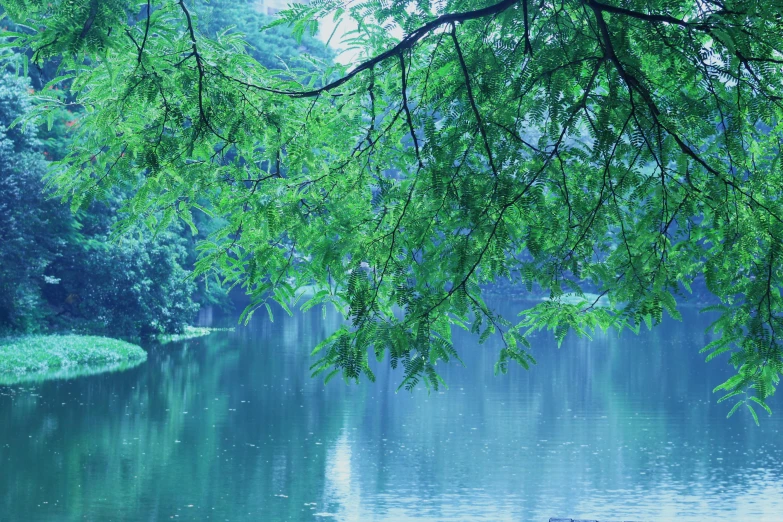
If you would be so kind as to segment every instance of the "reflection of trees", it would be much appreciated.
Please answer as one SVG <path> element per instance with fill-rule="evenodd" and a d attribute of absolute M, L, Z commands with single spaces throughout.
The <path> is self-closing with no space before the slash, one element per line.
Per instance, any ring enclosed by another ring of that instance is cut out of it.
<path fill-rule="evenodd" d="M 5 472 L 0 477 L 0 499 L 10 520 L 27 520 L 31 508 L 47 501 L 40 513 L 66 520 L 157 519 L 177 514 L 199 518 L 207 512 L 235 520 L 270 509 L 270 503 L 277 503 L 273 512 L 295 520 L 323 488 L 323 471 L 329 440 L 323 437 L 338 432 L 329 425 L 342 417 L 334 412 L 342 403 L 315 392 L 322 383 L 310 380 L 301 369 L 308 359 L 295 357 L 298 341 L 302 347 L 312 346 L 312 335 L 320 335 L 320 325 L 298 317 L 285 323 L 298 334 L 280 332 L 281 326 L 273 325 L 273 332 L 242 331 L 237 335 L 220 333 L 192 342 L 151 349 L 148 366 L 122 374 L 46 384 L 39 388 L 7 390 L 13 397 L 0 396 L 0 454 Z M 279 347 L 260 344 L 267 339 L 282 339 Z M 258 348 L 241 350 L 234 345 L 255 342 Z M 288 375 L 300 375 L 300 379 L 282 380 Z M 291 363 L 300 366 L 291 372 Z"/>
<path fill-rule="evenodd" d="M 354 423 L 362 430 L 364 457 L 354 478 L 366 490 L 410 495 L 424 503 L 406 512 L 409 517 L 430 509 L 426 499 L 491 495 L 500 518 L 511 516 L 503 507 L 503 499 L 516 509 L 524 502 L 524 519 L 547 519 L 555 505 L 573 505 L 574 499 L 610 491 L 666 490 L 673 482 L 686 489 L 696 484 L 746 484 L 754 464 L 747 453 L 764 454 L 775 420 L 769 419 L 766 436 L 754 427 L 746 432 L 750 419 L 725 419 L 727 408 L 706 390 L 723 381 L 732 369 L 717 362 L 706 364 L 697 349 L 707 344 L 703 333 L 709 319 L 687 311 L 683 322 L 667 321 L 663 327 L 638 335 L 597 334 L 592 342 L 569 337 L 559 351 L 552 339 L 540 336 L 533 350 L 539 364 L 528 371 L 515 367 L 507 377 L 494 377 L 495 346 L 477 347 L 467 334 L 456 333 L 467 368 L 448 366 L 443 372 L 450 389 L 444 393 L 417 392 L 412 400 L 382 392 L 377 399 L 365 402 L 364 418 Z M 379 386 L 385 389 L 394 388 L 388 373 L 379 368 Z M 395 506 L 382 504 L 392 513 Z M 444 514 L 436 509 L 431 516 Z"/>
<path fill-rule="evenodd" d="M 124 360 L 118 362 L 79 364 L 70 366 L 50 368 L 46 371 L 39 371 L 19 374 L 11 373 L 6 373 L 0 374 L 0 386 L 9 386 L 25 384 L 29 385 L 43 382 L 51 380 L 66 379 L 71 379 L 106 373 L 121 372 L 137 366 L 143 364 L 146 359 Z"/>
<path fill-rule="evenodd" d="M 350 387 L 309 378 L 307 349 L 335 329 L 340 318 L 315 311 L 269 322 L 263 317 L 249 328 L 151 349 L 147 364 L 124 373 L 45 383 L 37 387 L 0 388 L 0 520 L 46 520 L 163 519 L 178 513 L 180 519 L 281 520 L 311 520 L 314 512 L 337 514 L 337 519 L 424 517 L 460 518 L 481 504 L 487 516 L 546 519 L 558 505 L 580 510 L 574 498 L 594 498 L 606 491 L 664 491 L 672 485 L 729 484 L 736 488 L 773 453 L 763 444 L 770 439 L 775 419 L 745 432 L 741 417 L 725 420 L 725 408 L 703 391 L 732 370 L 717 363 L 706 364 L 697 352 L 706 320 L 696 315 L 641 335 L 599 336 L 591 343 L 568 338 L 560 351 L 544 336 L 533 346 L 539 364 L 528 371 L 512 367 L 508 376 L 494 377 L 495 346 L 476 346 L 472 335 L 455 336 L 467 367 L 447 366 L 443 372 L 450 389 L 428 395 L 423 391 L 394 393 L 401 376 L 379 363 L 376 383 Z"/>

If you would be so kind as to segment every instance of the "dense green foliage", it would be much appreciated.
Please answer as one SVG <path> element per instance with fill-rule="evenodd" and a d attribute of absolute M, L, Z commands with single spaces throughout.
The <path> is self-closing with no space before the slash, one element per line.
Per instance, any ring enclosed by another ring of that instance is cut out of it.
<path fill-rule="evenodd" d="M 38 89 L 46 88 L 60 103 L 52 109 L 50 121 L 36 130 L 32 127 L 7 129 L 30 109 L 31 84 L 7 74 L 0 79 L 3 133 L 0 214 L 3 265 L 0 269 L 0 331 L 34 331 L 53 327 L 121 335 L 176 334 L 192 319 L 196 301 L 203 305 L 215 304 L 225 307 L 229 305 L 226 289 L 216 282 L 209 284 L 203 277 L 191 282 L 189 270 L 197 259 L 196 242 L 217 226 L 197 215 L 198 233 L 194 236 L 188 227 L 173 226 L 155 236 L 141 228 L 117 243 L 110 238 L 117 208 L 125 197 L 121 190 L 114 190 L 107 200 L 86 205 L 74 219 L 58 199 L 51 199 L 45 188 L 46 160 L 62 160 L 73 145 L 82 113 L 81 106 L 74 104 L 68 82 L 46 86 L 56 75 L 56 60 L 28 67 L 32 85 Z M 251 39 L 254 55 L 270 64 L 299 62 L 303 51 L 328 59 L 329 55 L 324 45 L 310 38 L 298 46 L 289 29 L 277 28 Z M 267 22 L 261 15 L 248 10 L 248 4 L 218 2 L 199 5 L 200 14 L 208 23 L 208 29 L 213 35 L 237 24 L 237 30 L 247 30 L 253 22 L 259 27 Z"/>
<path fill-rule="evenodd" d="M 214 38 L 227 31 L 242 35 L 247 46 L 246 51 L 263 66 L 272 69 L 301 68 L 314 70 L 331 62 L 333 54 L 330 48 L 309 34 L 303 34 L 297 39 L 289 27 L 278 25 L 263 31 L 261 29 L 272 23 L 272 19 L 258 12 L 253 6 L 256 2 L 252 0 L 213 0 L 209 1 L 199 0 L 193 4 L 194 14 L 198 17 L 200 29 L 208 36 Z"/>
<path fill-rule="evenodd" d="M 29 110 L 29 100 L 26 91 L 28 84 L 24 79 L 0 73 L 0 261 L 0 332 L 10 327 L 17 330 L 33 330 L 43 316 L 42 288 L 56 280 L 47 277 L 46 272 L 64 241 L 73 236 L 73 222 L 67 208 L 52 200 L 48 200 L 42 192 L 42 179 L 46 171 L 46 165 L 33 129 L 24 130 L 20 127 L 9 128 L 12 122 Z"/>
<path fill-rule="evenodd" d="M 93 336 L 67 335 L 62 336 L 50 335 L 38 335 L 7 339 L 0 342 L 0 384 L 12 384 L 29 381 L 65 377 L 81 372 L 95 373 L 99 369 L 116 369 L 121 365 L 134 365 L 147 359 L 147 353 L 138 346 L 119 340 Z"/>
<path fill-rule="evenodd" d="M 119 242 L 109 242 L 111 225 L 116 219 L 111 208 L 102 202 L 93 204 L 75 217 L 59 200 L 51 198 L 45 188 L 46 160 L 67 147 L 66 129 L 74 127 L 77 116 L 64 111 L 46 134 L 43 142 L 39 140 L 33 127 L 11 126 L 12 122 L 30 110 L 29 82 L 6 72 L 0 77 L 0 232 L 0 333 L 40 331 L 50 327 L 131 336 L 180 331 L 192 318 L 197 307 L 190 298 L 195 286 L 183 268 L 186 256 L 182 238 L 167 230 L 156 236 L 143 229 Z M 115 197 L 112 202 L 117 206 L 122 199 Z"/>
<path fill-rule="evenodd" d="M 273 71 L 246 54 L 242 41 L 226 32 L 210 39 L 184 0 L 148 2 L 148 15 L 128 25 L 125 2 L 3 0 L 11 16 L 41 30 L 15 42 L 33 49 L 34 59 L 57 57 L 80 103 L 90 108 L 79 127 L 80 137 L 57 178 L 59 190 L 77 208 L 119 186 L 135 194 L 123 207 L 126 228 L 143 221 L 151 230 L 162 230 L 177 218 L 193 224 L 192 212 L 207 210 L 225 221 L 203 244 L 202 272 L 218 269 L 231 284 L 241 284 L 254 296 L 250 311 L 273 299 L 286 307 L 304 284 L 319 288 L 304 307 L 333 303 L 352 321 L 319 346 L 315 371 L 374 378 L 367 361 L 370 353 L 405 367 L 403 386 L 438 385 L 435 364 L 457 357 L 450 340 L 452 324 L 504 339 L 497 367 L 502 373 L 513 360 L 528 367 L 530 334 L 548 328 L 561 341 L 569 331 L 587 335 L 594 328 L 631 328 L 658 323 L 664 312 L 678 318 L 677 304 L 700 274 L 721 303 L 708 358 L 728 352 L 738 374 L 719 387 L 742 404 L 765 406 L 783 369 L 780 343 L 783 216 L 780 140 L 783 136 L 783 2 L 765 1 L 571 0 L 555 4 L 525 0 L 343 3 L 335 0 L 294 7 L 282 18 L 303 33 L 327 15 L 354 19 L 360 29 L 350 39 L 364 61 L 356 67 L 324 66 L 317 77 L 307 70 Z M 552 298 L 527 310 L 517 322 L 500 317 L 483 303 L 479 286 L 500 277 L 546 290 Z M 609 306 L 561 298 L 588 290 L 608 298 Z M 43 117 L 57 102 L 41 95 L 37 111 Z"/>
<path fill-rule="evenodd" d="M 190 298 L 196 288 L 183 266 L 186 254 L 180 236 L 167 231 L 154 236 L 147 231 L 136 233 L 116 243 L 110 240 L 108 230 L 81 236 L 81 240 L 63 253 L 52 265 L 51 272 L 60 279 L 60 283 L 47 288 L 45 294 L 50 302 L 60 304 L 63 313 L 84 319 L 83 329 L 144 336 L 169 332 L 180 332 L 193 318 L 199 306 Z"/>

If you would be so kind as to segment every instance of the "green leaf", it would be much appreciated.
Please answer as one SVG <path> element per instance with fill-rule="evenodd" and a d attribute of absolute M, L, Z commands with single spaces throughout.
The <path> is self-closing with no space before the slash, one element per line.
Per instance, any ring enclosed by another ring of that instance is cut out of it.
<path fill-rule="evenodd" d="M 734 405 L 731 409 L 727 415 L 727 418 L 730 418 L 736 411 L 741 405 L 745 404 L 746 403 L 742 400 L 741 400 L 734 404 Z"/>
<path fill-rule="evenodd" d="M 757 415 L 753 408 L 750 404 L 746 403 L 745 404 L 745 405 L 750 412 L 756 425 L 759 426 L 759 420 Z"/>
<path fill-rule="evenodd" d="M 751 395 L 748 399 L 756 403 L 760 406 L 770 415 L 772 415 L 772 411 L 770 407 L 762 400 L 757 397 Z"/>

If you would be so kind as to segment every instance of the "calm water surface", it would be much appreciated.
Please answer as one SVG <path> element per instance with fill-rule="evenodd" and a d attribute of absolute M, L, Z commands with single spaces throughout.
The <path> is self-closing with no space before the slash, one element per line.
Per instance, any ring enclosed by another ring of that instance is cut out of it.
<path fill-rule="evenodd" d="M 697 350 L 704 345 L 707 319 L 688 312 L 683 323 L 671 321 L 643 335 L 600 335 L 592 342 L 568 338 L 559 351 L 550 338 L 541 336 L 534 348 L 539 364 L 530 371 L 512 367 L 508 376 L 492 375 L 498 344 L 479 345 L 469 333 L 456 338 L 467 367 L 449 366 L 442 371 L 451 388 L 438 392 L 394 393 L 401 375 L 379 366 L 377 383 L 347 386 L 337 379 L 327 385 L 309 377 L 309 349 L 339 325 L 338 317 L 315 312 L 286 317 L 278 313 L 273 324 L 260 316 L 248 327 L 187 342 L 151 347 L 147 363 L 129 371 L 0 389 L 0 521 L 144 521 L 167 520 L 266 521 L 548 520 L 551 515 L 612 520 L 783 521 L 783 446 L 781 442 L 783 402 L 773 399 L 776 416 L 763 418 L 759 429 L 743 411 L 727 421 L 727 405 L 717 405 L 711 390 L 732 372 L 724 362 L 704 363 Z M 507 316 L 520 306 L 503 305 Z"/>

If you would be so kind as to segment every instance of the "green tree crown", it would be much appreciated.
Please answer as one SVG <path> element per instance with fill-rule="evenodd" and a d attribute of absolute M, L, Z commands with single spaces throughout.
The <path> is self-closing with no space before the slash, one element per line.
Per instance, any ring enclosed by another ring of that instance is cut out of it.
<path fill-rule="evenodd" d="M 156 230 L 178 218 L 192 224 L 192 211 L 224 217 L 225 225 L 202 243 L 201 271 L 219 270 L 229 284 L 242 285 L 254 298 L 246 316 L 272 299 L 287 308 L 309 284 L 316 289 L 303 308 L 332 303 L 351 320 L 315 349 L 314 373 L 372 378 L 370 355 L 404 366 L 403 387 L 438 386 L 437 363 L 458 357 L 449 335 L 453 324 L 504 339 L 496 370 L 503 373 L 512 360 L 526 367 L 531 363 L 530 334 L 551 329 L 559 341 L 570 331 L 585 335 L 596 328 L 634 328 L 659 322 L 664 312 L 679 318 L 677 307 L 699 276 L 720 302 L 708 359 L 727 352 L 738 373 L 718 387 L 741 405 L 767 407 L 783 366 L 780 347 L 783 210 L 780 199 L 783 84 L 783 4 L 779 1 L 566 0 L 555 4 L 530 0 L 348 3 L 332 0 L 291 7 L 277 22 L 293 24 L 294 34 L 311 33 L 326 16 L 353 21 L 359 28 L 346 36 L 361 62 L 350 67 L 326 64 L 270 70 L 248 54 L 243 41 L 232 32 L 207 33 L 189 1 L 149 0 L 142 11 L 122 1 L 2 0 L 13 19 L 32 29 L 13 36 L 13 45 L 32 49 L 34 58 L 62 57 L 61 71 L 88 112 L 80 129 L 81 140 L 64 162 L 56 184 L 76 207 L 120 184 L 136 193 L 124 207 L 126 227 L 139 220 Z M 481 299 L 481 285 L 502 277 L 545 290 L 552 297 L 531 307 L 516 321 L 498 316 Z M 58 102 L 41 94 L 36 114 L 45 115 Z"/>

